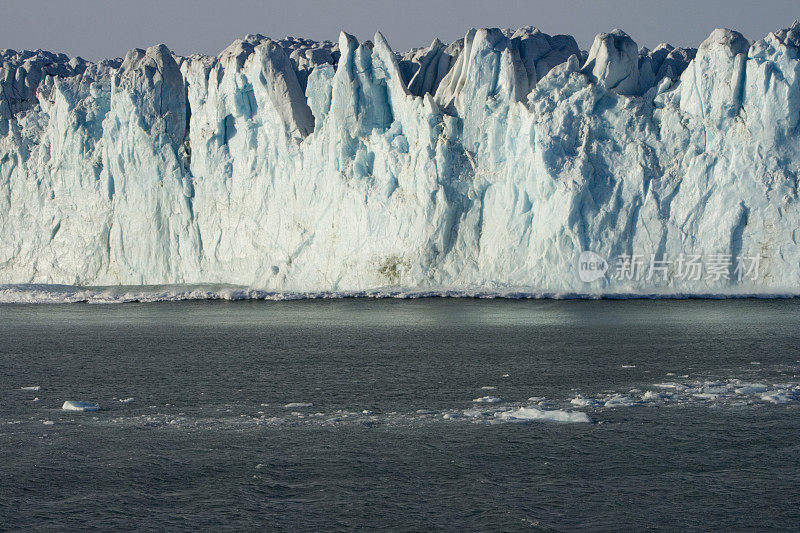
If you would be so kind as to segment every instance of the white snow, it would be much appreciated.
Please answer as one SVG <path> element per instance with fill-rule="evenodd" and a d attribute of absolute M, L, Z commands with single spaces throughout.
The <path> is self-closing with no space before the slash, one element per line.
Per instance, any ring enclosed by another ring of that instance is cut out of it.
<path fill-rule="evenodd" d="M 715 30 L 696 52 L 664 45 L 645 51 L 619 29 L 598 36 L 587 54 L 569 36 L 549 36 L 531 27 L 518 30 L 476 29 L 450 45 L 438 42 L 403 55 L 396 54 L 380 33 L 364 44 L 344 33 L 336 43 L 248 35 L 216 56 L 175 56 L 163 45 L 128 52 L 124 59 L 93 63 L 44 52 L 0 51 L 0 281 L 0 301 L 117 301 L 198 298 L 276 298 L 342 295 L 585 295 L 608 294 L 689 295 L 798 294 L 800 247 L 793 246 L 800 217 L 800 39 L 800 24 L 751 42 L 732 30 Z M 759 275 L 738 278 L 732 265 L 721 278 L 680 279 L 676 276 L 616 280 L 609 274 L 587 285 L 578 277 L 576 259 L 589 249 L 613 264 L 614 255 L 664 253 L 674 260 L 681 254 L 762 256 Z"/>
<path fill-rule="evenodd" d="M 82 401 L 65 401 L 62 406 L 62 410 L 71 411 L 79 411 L 83 412 L 90 411 L 97 411 L 100 409 L 99 405 L 90 402 Z"/>

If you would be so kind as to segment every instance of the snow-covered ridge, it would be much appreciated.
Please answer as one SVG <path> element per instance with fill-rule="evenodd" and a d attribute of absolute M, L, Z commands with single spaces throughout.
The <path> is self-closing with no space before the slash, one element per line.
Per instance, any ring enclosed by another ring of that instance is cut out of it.
<path fill-rule="evenodd" d="M 732 30 L 716 30 L 696 51 L 662 45 L 653 50 L 641 49 L 620 29 L 598 35 L 588 54 L 570 36 L 549 36 L 533 28 L 472 30 L 461 40 L 396 54 L 380 33 L 364 44 L 344 33 L 337 43 L 250 35 L 233 43 L 218 56 L 175 57 L 164 45 L 129 52 L 124 59 L 95 63 L 46 52 L 0 51 L 0 283 L 107 285 L 224 283 L 280 292 L 368 291 L 393 285 L 423 291 L 432 288 L 503 293 L 503 287 L 548 294 L 796 294 L 800 285 L 800 251 L 797 246 L 800 97 L 800 25 L 752 42 Z M 607 261 L 608 273 L 588 282 L 581 277 L 580 253 L 589 249 Z M 699 278 L 684 275 L 680 257 L 707 258 Z M 638 270 L 614 272 L 615 261 L 627 258 Z"/>

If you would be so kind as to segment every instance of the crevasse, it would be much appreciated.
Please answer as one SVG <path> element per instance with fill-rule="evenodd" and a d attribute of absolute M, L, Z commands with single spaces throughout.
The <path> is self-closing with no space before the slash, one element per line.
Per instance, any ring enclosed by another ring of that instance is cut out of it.
<path fill-rule="evenodd" d="M 717 30 L 695 51 L 662 45 L 652 51 L 640 48 L 621 30 L 599 35 L 587 54 L 569 36 L 550 36 L 532 28 L 471 30 L 464 39 L 396 55 L 380 34 L 366 43 L 342 33 L 338 43 L 246 36 L 215 57 L 177 57 L 163 45 L 129 52 L 124 59 L 93 63 L 40 51 L 0 53 L 0 283 L 45 283 L 83 285 L 224 283 L 277 291 L 357 291 L 393 286 L 423 290 L 433 288 L 599 294 L 627 293 L 734 294 L 797 293 L 800 274 L 798 179 L 800 157 L 800 24 L 752 43 L 732 30 Z M 723 275 L 685 278 L 675 260 L 683 254 L 730 258 Z M 593 282 L 581 281 L 579 256 L 589 250 L 608 261 L 608 272 Z M 614 258 L 641 257 L 641 276 L 614 276 Z M 737 276 L 736 258 L 759 257 L 759 271 Z M 648 276 L 648 260 L 664 260 L 657 276 Z"/>

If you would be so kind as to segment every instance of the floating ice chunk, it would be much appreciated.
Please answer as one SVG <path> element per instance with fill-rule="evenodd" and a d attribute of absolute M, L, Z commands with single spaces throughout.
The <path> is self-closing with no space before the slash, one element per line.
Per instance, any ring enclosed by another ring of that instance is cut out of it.
<path fill-rule="evenodd" d="M 738 394 L 749 395 L 766 392 L 768 389 L 767 385 L 756 383 L 752 384 L 744 384 L 740 387 L 736 388 L 735 391 Z"/>
<path fill-rule="evenodd" d="M 99 405 L 90 402 L 78 401 L 65 401 L 62 406 L 62 410 L 71 411 L 78 411 L 82 412 L 91 411 L 97 411 L 100 409 Z"/>
<path fill-rule="evenodd" d="M 475 403 L 498 403 L 502 402 L 502 398 L 495 396 L 486 396 L 472 400 Z"/>
<path fill-rule="evenodd" d="M 36 402 L 40 401 L 40 398 L 38 397 L 36 397 L 30 401 L 35 402 Z"/>
<path fill-rule="evenodd" d="M 630 396 L 619 394 L 615 394 L 605 400 L 604 407 L 626 407 L 631 406 L 636 404 L 636 400 Z"/>
<path fill-rule="evenodd" d="M 484 390 L 496 390 L 497 387 L 495 386 L 482 386 L 481 389 Z"/>
<path fill-rule="evenodd" d="M 704 400 L 712 400 L 716 399 L 720 397 L 720 394 L 716 393 L 694 393 L 693 397 Z"/>
<path fill-rule="evenodd" d="M 475 408 L 473 409 L 466 409 L 462 411 L 462 414 L 467 417 L 481 419 L 486 419 L 487 417 L 491 417 L 495 415 L 495 411 L 489 411 L 482 409 Z"/>
<path fill-rule="evenodd" d="M 674 389 L 680 391 L 685 391 L 691 388 L 686 385 L 675 382 L 667 382 L 663 383 L 659 383 L 652 385 L 659 388 Z"/>
<path fill-rule="evenodd" d="M 776 404 L 786 404 L 791 402 L 796 399 L 794 394 L 786 390 L 776 390 L 767 392 L 761 395 L 761 400 Z"/>
<path fill-rule="evenodd" d="M 570 402 L 572 405 L 580 407 L 598 407 L 604 404 L 597 400 L 589 398 L 585 398 L 581 396 L 576 397 L 571 399 Z"/>
<path fill-rule="evenodd" d="M 646 391 L 642 396 L 642 400 L 646 401 L 650 401 L 668 399 L 672 398 L 672 394 L 656 392 L 654 391 Z"/>
<path fill-rule="evenodd" d="M 495 414 L 495 418 L 510 422 L 523 423 L 540 420 L 570 423 L 586 423 L 591 421 L 586 413 L 575 411 L 572 412 L 560 410 L 543 410 L 531 407 L 522 407 L 512 411 L 499 412 Z"/>
<path fill-rule="evenodd" d="M 625 369 L 629 369 L 636 368 L 636 365 L 621 365 L 621 368 Z"/>
<path fill-rule="evenodd" d="M 38 391 L 40 390 L 40 386 L 36 385 L 37 386 L 29 386 L 21 387 L 20 390 L 31 391 Z"/>
<path fill-rule="evenodd" d="M 45 420 L 44 422 L 43 420 L 43 425 L 54 425 L 54 422 L 50 420 Z"/>
<path fill-rule="evenodd" d="M 313 403 L 296 402 L 292 402 L 285 405 L 284 404 L 284 408 L 305 408 L 313 406 Z"/>
<path fill-rule="evenodd" d="M 134 402 L 135 399 L 132 397 L 128 397 L 130 398 L 121 399 L 118 401 L 125 404 L 129 404 Z"/>

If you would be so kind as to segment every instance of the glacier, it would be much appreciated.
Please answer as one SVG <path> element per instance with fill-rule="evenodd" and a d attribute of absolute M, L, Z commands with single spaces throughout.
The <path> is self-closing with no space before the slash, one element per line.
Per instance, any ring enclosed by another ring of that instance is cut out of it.
<path fill-rule="evenodd" d="M 365 43 L 343 32 L 337 43 L 250 35 L 233 43 L 218 56 L 176 56 L 164 45 L 129 51 L 125 58 L 95 62 L 42 51 L 0 50 L 0 290 L 20 292 L 20 287 L 75 286 L 224 285 L 282 294 L 411 294 L 738 295 L 792 295 L 800 292 L 798 171 L 800 164 L 800 24 L 752 42 L 733 30 L 717 29 L 695 50 L 662 45 L 652 50 L 641 48 L 620 29 L 598 35 L 587 53 L 568 35 L 551 36 L 529 26 L 518 30 L 474 29 L 449 46 L 438 40 L 404 54 L 395 53 L 380 33 Z M 704 261 L 696 275 L 687 275 L 685 258 Z M 579 270 L 596 266 L 600 274 L 585 282 Z M 599 263 L 586 266 L 580 257 L 588 251 Z"/>

